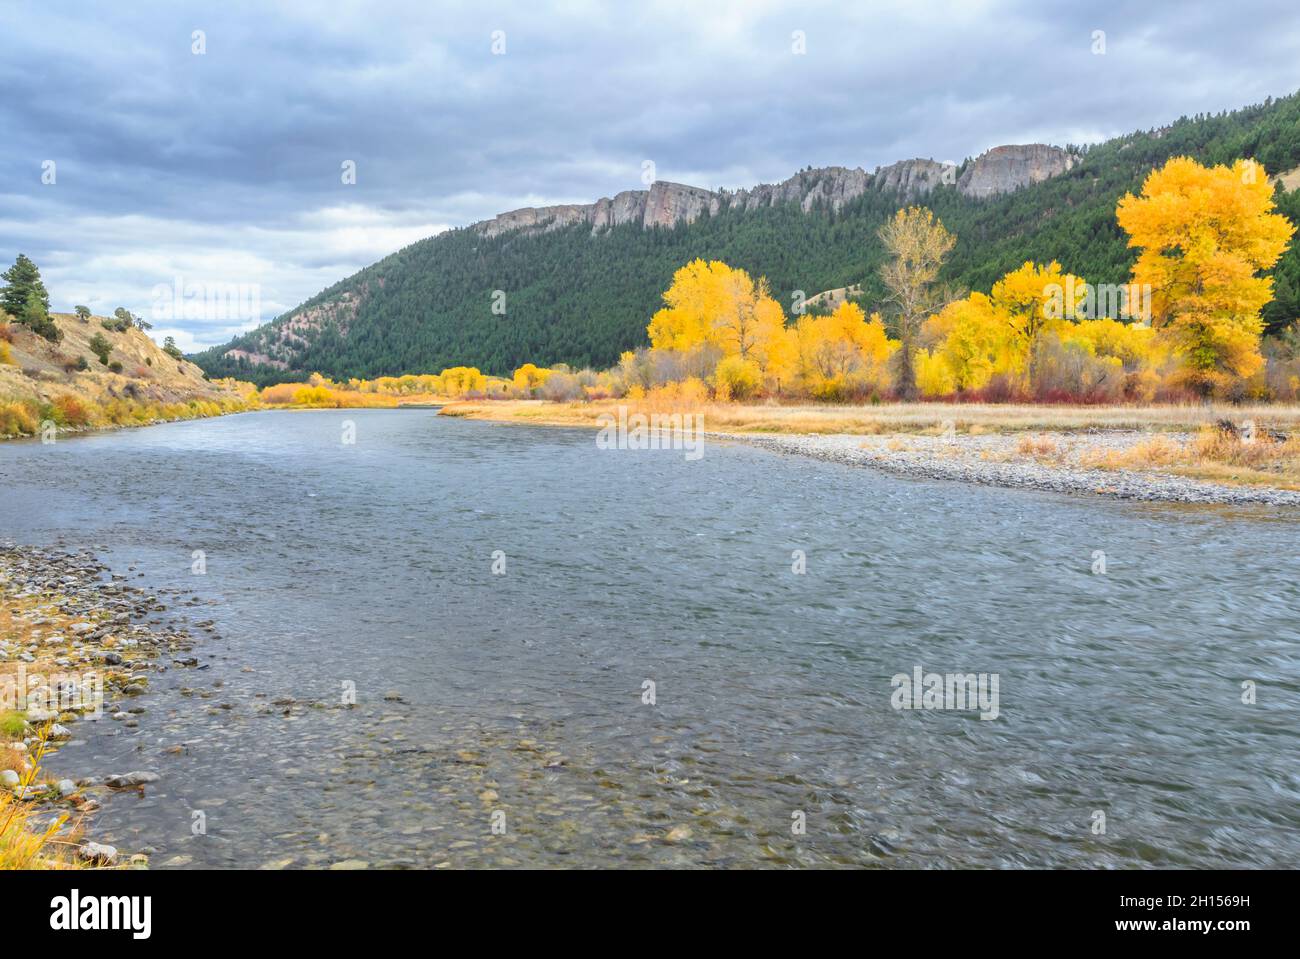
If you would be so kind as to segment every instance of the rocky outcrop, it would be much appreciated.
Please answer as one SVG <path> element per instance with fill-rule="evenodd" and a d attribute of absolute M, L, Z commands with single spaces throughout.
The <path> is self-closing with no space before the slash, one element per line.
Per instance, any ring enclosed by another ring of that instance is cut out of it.
<path fill-rule="evenodd" d="M 680 222 L 689 223 L 699 218 L 705 210 L 715 215 L 720 209 L 720 197 L 710 191 L 685 185 L 660 181 L 656 181 L 649 190 L 642 222 L 643 227 L 671 227 Z"/>
<path fill-rule="evenodd" d="M 235 359 L 243 359 L 253 366 L 266 366 L 278 369 L 288 369 L 300 350 L 309 347 L 327 325 L 332 325 L 341 335 L 346 336 L 364 297 L 357 291 L 348 290 L 341 293 L 334 299 L 318 303 L 277 319 L 259 328 L 252 335 L 251 349 L 229 348 L 222 355 Z M 527 227 L 529 222 L 521 222 L 515 228 Z M 515 214 L 504 214 L 504 218 Z"/>
<path fill-rule="evenodd" d="M 590 219 L 593 226 L 593 231 L 632 222 L 643 222 L 649 191 L 632 190 L 619 193 L 613 199 L 603 198 L 592 205 L 592 215 Z"/>
<path fill-rule="evenodd" d="M 561 205 L 538 208 L 528 207 L 501 214 L 491 220 L 476 224 L 475 228 L 489 237 L 516 230 L 522 230 L 532 233 L 543 232 L 564 227 L 588 218 L 589 213 L 596 204 L 591 205 Z"/>
<path fill-rule="evenodd" d="M 819 205 L 825 205 L 835 210 L 865 192 L 871 181 L 871 175 L 860 168 L 829 167 L 802 171 L 778 184 L 761 184 L 752 188 L 724 193 L 726 207 L 748 210 L 785 203 L 797 203 L 805 213 Z"/>
<path fill-rule="evenodd" d="M 877 169 L 875 176 L 876 189 L 898 192 L 906 199 L 915 199 L 927 194 L 938 186 L 955 184 L 957 180 L 957 165 L 918 158 L 899 162 Z"/>
<path fill-rule="evenodd" d="M 1075 161 L 1074 156 L 1061 148 L 1040 144 L 999 146 L 980 156 L 967 167 L 958 181 L 958 189 L 965 196 L 980 198 L 1011 192 L 1060 174 L 1071 169 Z"/>
<path fill-rule="evenodd" d="M 514 210 L 470 227 L 488 238 L 512 231 L 522 231 L 531 236 L 582 222 L 590 224 L 594 232 L 628 223 L 638 223 L 645 228 L 664 227 L 693 222 L 704 214 L 715 215 L 726 209 L 752 210 L 782 203 L 796 203 L 806 212 L 821 204 L 836 210 L 867 190 L 872 176 L 861 169 L 834 167 L 802 172 L 778 184 L 762 184 L 750 189 L 715 192 L 692 186 L 658 180 L 646 191 L 628 191 L 584 205 L 561 205 Z"/>
<path fill-rule="evenodd" d="M 584 222 L 592 226 L 593 232 L 627 223 L 638 223 L 646 228 L 658 226 L 665 227 L 692 222 L 706 211 L 715 214 L 722 208 L 723 196 L 692 186 L 657 180 L 648 190 L 625 191 L 612 198 L 603 198 L 591 204 L 572 204 L 515 210 L 474 225 L 474 229 L 489 237 L 520 229 L 529 234 L 543 233 Z"/>
<path fill-rule="evenodd" d="M 666 181 L 655 181 L 648 190 L 630 190 L 591 203 L 528 207 L 504 213 L 470 227 L 488 238 L 515 231 L 535 235 L 581 223 L 589 224 L 593 233 L 628 223 L 639 223 L 643 228 L 670 227 L 729 209 L 748 211 L 788 203 L 798 205 L 805 213 L 817 208 L 839 209 L 871 188 L 898 193 L 906 201 L 922 197 L 941 185 L 953 185 L 964 195 L 979 198 L 1012 191 L 1069 170 L 1075 158 L 1060 148 L 1039 144 L 997 147 L 974 160 L 958 178 L 959 166 L 930 159 L 910 159 L 879 168 L 872 175 L 860 168 L 832 167 L 804 170 L 777 184 L 761 184 L 749 189 L 714 191 Z"/>
<path fill-rule="evenodd" d="M 254 366 L 268 366 L 283 370 L 288 368 L 287 362 L 272 357 L 266 354 L 246 351 L 238 348 L 233 348 L 226 351 L 225 355 L 231 359 L 242 360 Z"/>

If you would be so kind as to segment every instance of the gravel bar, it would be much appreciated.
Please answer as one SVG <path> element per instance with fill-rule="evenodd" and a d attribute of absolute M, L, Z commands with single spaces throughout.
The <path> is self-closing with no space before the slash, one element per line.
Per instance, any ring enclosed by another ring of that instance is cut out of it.
<path fill-rule="evenodd" d="M 1046 432 L 1032 435 L 1053 441 L 1059 452 L 1048 461 L 1018 452 L 1018 445 L 1025 434 L 956 435 L 947 437 L 900 434 L 889 436 L 836 435 L 763 436 L 748 434 L 717 434 L 721 437 L 781 453 L 794 454 L 846 465 L 871 467 L 891 474 L 924 479 L 954 481 L 1018 489 L 1107 496 L 1116 499 L 1177 503 L 1300 507 L 1300 492 L 1263 486 L 1234 486 L 1196 480 L 1169 473 L 1088 468 L 1078 462 L 1082 453 L 1105 449 L 1122 450 L 1151 437 L 1150 433 L 1135 431 L 1099 431 L 1082 433 Z M 1171 440 L 1188 438 L 1170 433 Z"/>

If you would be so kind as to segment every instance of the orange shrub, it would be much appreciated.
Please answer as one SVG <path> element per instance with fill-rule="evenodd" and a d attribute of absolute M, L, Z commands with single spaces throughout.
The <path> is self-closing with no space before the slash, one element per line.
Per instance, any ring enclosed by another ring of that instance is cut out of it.
<path fill-rule="evenodd" d="M 0 435 L 10 436 L 15 435 L 35 435 L 39 425 L 39 413 L 32 404 L 24 402 L 9 402 L 0 404 Z"/>
<path fill-rule="evenodd" d="M 53 417 L 55 421 L 61 425 L 78 427 L 88 425 L 91 419 L 90 411 L 77 397 L 70 395 L 61 395 L 53 400 L 54 413 Z"/>
<path fill-rule="evenodd" d="M 294 393 L 301 388 L 301 384 L 287 383 L 269 386 L 260 391 L 259 398 L 262 403 L 272 405 L 286 405 L 294 402 Z"/>

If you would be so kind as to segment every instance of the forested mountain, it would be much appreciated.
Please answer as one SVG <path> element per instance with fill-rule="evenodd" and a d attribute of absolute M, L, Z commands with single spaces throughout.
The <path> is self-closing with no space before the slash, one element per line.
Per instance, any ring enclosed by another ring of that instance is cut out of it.
<path fill-rule="evenodd" d="M 271 384 L 315 371 L 334 377 L 396 375 L 467 365 L 505 376 L 524 362 L 601 367 L 613 364 L 621 351 L 646 343 L 646 325 L 677 268 L 696 257 L 719 259 L 766 279 L 788 312 L 795 295 L 861 283 L 863 305 L 870 309 L 882 296 L 877 274 L 882 253 L 876 230 L 903 202 L 924 202 L 959 239 L 943 277 L 956 287 L 987 290 L 999 277 L 1027 260 L 1058 260 L 1066 270 L 1095 283 L 1125 283 L 1134 257 L 1115 221 L 1116 202 L 1171 156 L 1187 155 L 1209 165 L 1254 157 L 1273 175 L 1300 167 L 1300 93 L 1229 113 L 1184 118 L 1164 128 L 1047 155 L 1051 169 L 1034 169 L 1008 192 L 987 194 L 1006 164 L 1002 151 L 1034 151 L 1033 164 L 1053 147 L 1000 148 L 950 171 L 930 161 L 908 161 L 870 174 L 838 168 L 800 173 L 782 185 L 720 194 L 674 185 L 581 206 L 526 210 L 419 241 L 336 284 L 282 317 L 193 359 L 209 372 Z M 1264 311 L 1271 329 L 1279 329 L 1300 316 L 1300 252 L 1293 245 L 1277 268 L 1276 300 Z M 1281 211 L 1300 223 L 1300 190 L 1281 196 Z"/>

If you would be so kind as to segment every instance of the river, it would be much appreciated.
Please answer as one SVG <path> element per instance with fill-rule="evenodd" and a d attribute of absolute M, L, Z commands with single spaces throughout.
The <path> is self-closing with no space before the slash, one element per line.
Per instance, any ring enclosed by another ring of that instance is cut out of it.
<path fill-rule="evenodd" d="M 49 760 L 53 772 L 93 776 L 144 768 L 163 777 L 143 791 L 113 794 L 94 818 L 94 838 L 152 852 L 153 867 L 324 866 L 347 862 L 393 867 L 1236 867 L 1293 866 L 1300 857 L 1300 563 L 1295 515 L 1147 505 L 906 479 L 714 441 L 697 460 L 676 451 L 597 450 L 592 431 L 509 426 L 439 417 L 434 410 L 261 412 L 63 439 L 0 444 L 0 539 L 92 549 L 134 585 L 160 592 L 173 614 L 214 624 L 195 647 L 204 669 L 172 668 L 154 679 L 137 729 L 105 720 L 76 724 L 76 739 Z M 894 675 L 933 672 L 997 676 L 997 718 L 969 709 L 895 709 Z"/>

